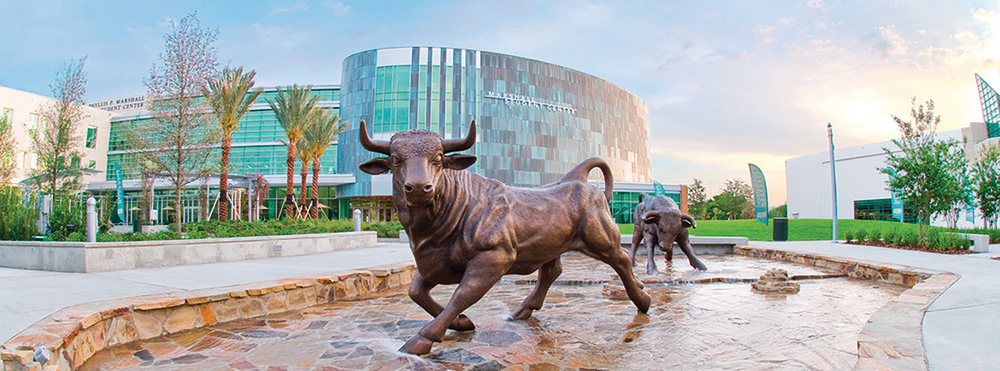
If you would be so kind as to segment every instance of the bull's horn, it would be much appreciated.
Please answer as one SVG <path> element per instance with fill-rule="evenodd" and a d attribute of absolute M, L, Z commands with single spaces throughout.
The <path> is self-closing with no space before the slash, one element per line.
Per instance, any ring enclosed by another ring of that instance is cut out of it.
<path fill-rule="evenodd" d="M 369 151 L 383 154 L 390 155 L 390 149 L 388 141 L 380 140 L 372 140 L 368 135 L 365 122 L 364 120 L 361 120 L 359 133 L 360 141 L 363 147 Z"/>
<path fill-rule="evenodd" d="M 696 229 L 697 227 L 695 219 L 691 216 L 687 214 L 682 213 L 681 217 L 683 221 L 687 221 L 691 228 L 695 228 Z"/>
<path fill-rule="evenodd" d="M 476 124 L 474 119 L 470 124 L 469 133 L 465 138 L 448 139 L 442 140 L 443 152 L 446 153 L 462 151 L 471 148 L 476 141 Z"/>

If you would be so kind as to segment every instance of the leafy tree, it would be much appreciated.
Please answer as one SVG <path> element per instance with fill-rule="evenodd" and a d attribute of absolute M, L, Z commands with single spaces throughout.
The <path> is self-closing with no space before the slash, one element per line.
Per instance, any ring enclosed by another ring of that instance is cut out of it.
<path fill-rule="evenodd" d="M 1000 214 L 1000 146 L 993 145 L 980 152 L 979 160 L 973 165 L 972 173 L 974 188 L 974 193 L 984 220 L 984 228 L 996 227 L 997 214 Z"/>
<path fill-rule="evenodd" d="M 730 191 L 725 191 L 712 198 L 707 205 L 708 209 L 713 211 L 712 219 L 730 220 L 741 219 L 747 200 L 743 197 Z"/>
<path fill-rule="evenodd" d="M 782 217 L 787 217 L 787 204 L 783 204 L 783 205 L 778 206 L 769 210 L 768 214 L 769 218 Z"/>
<path fill-rule="evenodd" d="M 315 108 L 322 97 L 316 96 L 311 96 L 311 85 L 301 88 L 297 85 L 293 85 L 290 89 L 284 90 L 279 88 L 274 101 L 268 100 L 269 105 L 274 112 L 277 119 L 284 129 L 288 140 L 287 144 L 288 148 L 286 163 L 287 167 L 287 177 L 285 203 L 285 216 L 295 218 L 295 202 L 293 194 L 293 178 L 296 155 L 296 146 L 308 126 L 316 122 L 321 111 Z"/>
<path fill-rule="evenodd" d="M 253 89 L 256 72 L 252 70 L 244 74 L 242 66 L 234 70 L 227 68 L 217 77 L 209 80 L 207 87 L 203 88 L 203 93 L 217 120 L 222 132 L 221 162 L 220 175 L 219 221 L 226 221 L 229 215 L 228 182 L 228 171 L 232 132 L 236 130 L 240 120 L 263 91 L 261 88 Z"/>
<path fill-rule="evenodd" d="M 218 31 L 201 28 L 195 12 L 172 24 L 173 30 L 165 36 L 165 51 L 159 55 L 159 65 L 154 64 L 149 78 L 144 81 L 148 91 L 147 105 L 153 117 L 149 120 L 141 121 L 128 137 L 129 147 L 143 150 L 134 152 L 151 165 L 155 171 L 167 178 L 172 185 L 175 193 L 174 208 L 179 216 L 182 209 L 182 194 L 185 186 L 208 175 L 210 171 L 208 160 L 214 146 L 219 145 L 219 136 L 208 116 L 208 108 L 201 95 L 210 78 L 215 75 L 217 67 L 215 41 Z M 175 217 L 176 231 L 180 231 L 182 218 Z"/>
<path fill-rule="evenodd" d="M 76 60 L 72 60 L 56 73 L 54 85 L 50 85 L 55 101 L 40 108 L 39 113 L 41 120 L 40 126 L 36 128 L 28 128 L 32 151 L 36 153 L 40 167 L 31 174 L 37 181 L 45 192 L 54 195 L 62 195 L 74 193 L 81 187 L 80 179 L 82 172 L 79 162 L 84 156 L 82 150 L 82 135 L 78 135 L 77 131 L 80 124 L 87 116 L 83 109 L 87 78 L 84 69 L 86 57 Z"/>
<path fill-rule="evenodd" d="M 347 129 L 347 122 L 340 122 L 340 116 L 329 111 L 324 111 L 318 122 L 305 131 L 304 135 L 305 141 L 310 148 L 309 153 L 311 155 L 312 167 L 312 197 L 309 212 L 311 218 L 318 219 L 318 178 L 321 167 L 320 159 L 326 151 L 337 138 L 339 134 Z"/>
<path fill-rule="evenodd" d="M 16 167 L 16 160 L 15 156 L 16 142 L 13 135 L 13 131 L 11 121 L 5 114 L 0 117 L 0 187 L 7 186 L 13 178 Z"/>
<path fill-rule="evenodd" d="M 707 212 L 707 203 L 708 199 L 705 188 L 702 181 L 697 178 L 693 179 L 693 183 L 688 186 L 688 206 L 690 215 L 698 219 L 704 218 Z"/>
<path fill-rule="evenodd" d="M 915 96 L 912 101 L 911 115 L 915 121 L 910 122 L 893 115 L 901 133 L 901 138 L 892 141 L 901 151 L 896 152 L 884 147 L 887 168 L 879 168 L 880 173 L 893 174 L 887 182 L 888 190 L 897 194 L 908 202 L 912 209 L 918 211 L 918 237 L 923 238 L 923 222 L 936 214 L 946 212 L 961 202 L 969 202 L 969 195 L 966 178 L 967 162 L 962 148 L 956 140 L 940 141 L 935 139 L 935 130 L 941 118 L 933 113 L 934 105 L 932 100 L 928 100 L 925 105 L 918 105 Z"/>

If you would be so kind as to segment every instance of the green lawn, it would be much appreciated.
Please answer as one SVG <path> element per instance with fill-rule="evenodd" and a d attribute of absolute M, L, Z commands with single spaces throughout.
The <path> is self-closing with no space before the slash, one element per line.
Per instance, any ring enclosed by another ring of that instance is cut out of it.
<path fill-rule="evenodd" d="M 698 220 L 696 229 L 689 230 L 692 236 L 741 236 L 758 241 L 772 241 L 772 230 L 773 222 L 767 225 L 752 219 L 726 221 L 720 220 Z M 825 219 L 788 219 L 788 240 L 793 241 L 820 240 L 831 240 L 832 221 Z M 896 222 L 857 220 L 838 220 L 838 239 L 844 239 L 845 231 L 852 228 L 871 229 L 877 227 L 884 229 L 893 228 L 911 229 L 916 232 L 917 226 L 913 224 L 905 224 Z M 633 231 L 633 224 L 622 224 L 620 227 L 621 233 L 631 235 Z"/>

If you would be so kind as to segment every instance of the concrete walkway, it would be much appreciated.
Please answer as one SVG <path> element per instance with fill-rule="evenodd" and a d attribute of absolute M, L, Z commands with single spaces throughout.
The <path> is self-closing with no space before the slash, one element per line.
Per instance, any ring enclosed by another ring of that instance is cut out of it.
<path fill-rule="evenodd" d="M 994 370 L 1000 368 L 1000 262 L 988 258 L 1000 256 L 1000 245 L 990 245 L 990 253 L 963 255 L 947 255 L 894 249 L 831 243 L 827 241 L 795 242 L 754 242 L 750 245 L 782 250 L 838 256 L 852 259 L 896 264 L 955 273 L 961 276 L 958 281 L 936 300 L 925 313 L 923 324 L 924 343 L 930 370 Z"/>
<path fill-rule="evenodd" d="M 56 311 L 69 306 L 103 300 L 158 293 L 202 289 L 335 272 L 412 260 L 408 244 L 379 242 L 378 247 L 313 255 L 248 261 L 94 273 L 64 273 L 0 268 L 0 339 L 10 339 L 19 332 Z M 1000 367 L 1000 271 L 1000 262 L 987 259 L 1000 256 L 1000 245 L 991 245 L 989 254 L 961 255 L 946 255 L 832 243 L 828 241 L 794 242 L 754 242 L 750 245 L 775 249 L 845 257 L 849 259 L 888 263 L 951 272 L 961 275 L 960 279 L 931 305 L 924 318 L 923 327 L 924 343 L 931 370 L 985 370 Z"/>

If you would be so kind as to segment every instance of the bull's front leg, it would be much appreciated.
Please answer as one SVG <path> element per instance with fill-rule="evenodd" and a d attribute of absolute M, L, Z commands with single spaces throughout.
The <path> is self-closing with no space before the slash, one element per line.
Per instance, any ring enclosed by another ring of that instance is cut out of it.
<path fill-rule="evenodd" d="M 642 243 L 643 239 L 644 233 L 641 232 L 639 227 L 635 226 L 634 230 L 640 233 L 634 233 L 632 240 L 630 254 L 631 266 L 636 267 L 635 257 L 637 250 L 638 246 Z"/>
<path fill-rule="evenodd" d="M 647 238 L 645 238 L 645 242 L 647 254 L 647 275 L 657 275 L 657 270 L 654 257 L 655 250 L 658 244 L 657 238 L 650 236 Z"/>
<path fill-rule="evenodd" d="M 510 266 L 513 260 L 509 255 L 495 249 L 480 252 L 474 259 L 470 261 L 460 283 L 452 295 L 451 299 L 439 314 L 401 347 L 399 351 L 411 354 L 420 355 L 429 353 L 434 342 L 440 342 L 443 338 L 449 325 L 454 322 L 463 311 L 480 300 L 485 294 L 502 276 Z"/>
<path fill-rule="evenodd" d="M 687 257 L 691 266 L 696 269 L 701 270 L 707 270 L 707 267 L 696 256 L 691 245 L 687 236 L 683 236 L 677 239 L 677 242 L 682 251 Z"/>
<path fill-rule="evenodd" d="M 430 294 L 430 291 L 438 285 L 427 281 L 422 278 L 418 271 L 414 276 L 408 290 L 409 297 L 430 315 L 436 317 L 442 312 L 443 308 Z M 458 331 L 467 331 L 475 329 L 474 323 L 464 314 L 460 314 L 451 324 L 448 328 Z"/>

